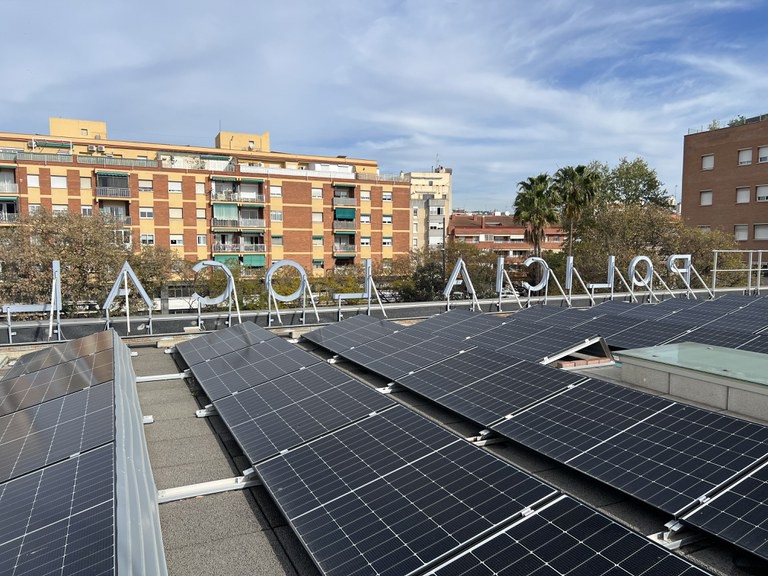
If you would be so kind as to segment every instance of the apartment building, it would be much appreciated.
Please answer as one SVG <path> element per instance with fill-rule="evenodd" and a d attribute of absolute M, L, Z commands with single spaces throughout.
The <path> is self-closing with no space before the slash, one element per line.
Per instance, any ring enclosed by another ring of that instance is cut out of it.
<path fill-rule="evenodd" d="M 461 241 L 475 245 L 481 249 L 492 251 L 498 255 L 504 256 L 508 262 L 520 262 L 533 254 L 533 245 L 525 240 L 525 227 L 515 220 L 512 215 L 497 213 L 491 215 L 483 214 L 455 213 L 450 216 L 447 237 L 452 240 Z M 566 233 L 558 227 L 550 227 L 545 229 L 545 238 L 542 244 L 542 250 L 560 251 Z"/>
<path fill-rule="evenodd" d="M 143 245 L 165 246 L 192 262 L 207 259 L 241 264 L 246 272 L 263 269 L 276 260 L 289 259 L 316 273 L 356 264 L 367 258 L 384 264 L 410 251 L 410 190 L 408 177 L 379 175 L 377 161 L 271 152 L 269 134 L 218 133 L 213 148 L 115 140 L 108 139 L 106 122 L 51 118 L 49 136 L 0 132 L 0 225 L 13 225 L 21 214 L 31 213 L 42 207 L 54 212 L 107 213 L 113 217 L 116 236 L 136 249 Z"/>
<path fill-rule="evenodd" d="M 706 229 L 720 229 L 732 235 L 743 249 L 768 249 L 768 114 L 744 120 L 734 126 L 688 134 L 684 139 L 684 149 L 681 213 L 684 223 Z"/>
<path fill-rule="evenodd" d="M 448 218 L 451 213 L 452 197 L 452 169 L 439 166 L 434 172 L 411 172 L 404 175 L 410 182 L 412 219 L 412 250 L 418 250 L 427 246 L 434 247 L 444 244 Z"/>

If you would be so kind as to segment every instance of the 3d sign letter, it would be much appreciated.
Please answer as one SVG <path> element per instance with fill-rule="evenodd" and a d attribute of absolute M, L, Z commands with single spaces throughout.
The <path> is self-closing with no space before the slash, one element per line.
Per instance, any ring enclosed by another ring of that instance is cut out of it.
<path fill-rule="evenodd" d="M 530 292 L 541 290 L 548 286 L 550 269 L 544 259 L 537 257 L 530 257 L 523 262 L 523 266 L 529 267 L 533 264 L 537 263 L 541 265 L 542 269 L 542 277 L 539 283 L 532 287 L 527 281 L 522 283 L 523 287 Z"/>
<path fill-rule="evenodd" d="M 616 257 L 611 254 L 608 259 L 607 283 L 591 283 L 587 285 L 590 290 L 599 289 L 612 289 L 614 285 L 615 269 L 615 265 Z"/>
<path fill-rule="evenodd" d="M 668 271 L 678 274 L 684 279 L 689 287 L 691 282 L 692 260 L 692 256 L 689 254 L 674 254 L 669 256 L 667 263 L 667 267 Z M 678 261 L 682 261 L 683 265 L 682 268 L 677 265 Z"/>
<path fill-rule="evenodd" d="M 630 263 L 628 267 L 628 277 L 630 284 L 634 287 L 642 286 L 643 287 L 651 288 L 652 284 L 654 270 L 652 262 L 648 256 L 636 256 Z M 646 263 L 646 268 L 645 275 L 640 277 L 636 276 L 636 271 L 637 265 L 642 262 Z"/>
<path fill-rule="evenodd" d="M 227 283 L 224 292 L 217 296 L 213 297 L 205 297 L 193 292 L 191 297 L 192 301 L 197 301 L 205 305 L 216 305 L 221 303 L 231 296 L 234 285 L 234 279 L 230 270 L 221 262 L 205 260 L 197 263 L 192 269 L 196 274 L 205 267 L 215 268 L 223 271 L 227 278 Z"/>
<path fill-rule="evenodd" d="M 307 286 L 307 279 L 306 274 L 303 268 L 295 262 L 288 260 L 281 260 L 273 264 L 269 269 L 266 275 L 265 282 L 270 297 L 282 302 L 290 302 L 299 298 L 304 292 Z M 300 282 L 299 286 L 295 292 L 289 295 L 284 295 L 280 294 L 273 289 L 272 282 L 273 275 L 281 268 L 286 266 L 292 267 L 298 271 L 300 278 Z"/>

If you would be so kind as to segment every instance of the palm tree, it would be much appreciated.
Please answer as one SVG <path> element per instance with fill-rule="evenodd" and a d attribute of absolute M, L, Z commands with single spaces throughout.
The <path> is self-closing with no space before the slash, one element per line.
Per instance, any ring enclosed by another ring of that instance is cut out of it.
<path fill-rule="evenodd" d="M 555 174 L 552 185 L 562 204 L 562 216 L 569 229 L 568 240 L 568 255 L 572 255 L 574 223 L 578 221 L 583 212 L 592 205 L 598 189 L 600 178 L 598 173 L 583 165 L 567 166 L 559 169 Z"/>
<path fill-rule="evenodd" d="M 518 191 L 514 205 L 515 210 L 514 215 L 519 222 L 526 226 L 525 239 L 533 245 L 535 256 L 541 257 L 541 244 L 544 238 L 546 227 L 558 221 L 558 198 L 553 192 L 549 175 L 543 172 L 539 175 L 518 183 Z"/>

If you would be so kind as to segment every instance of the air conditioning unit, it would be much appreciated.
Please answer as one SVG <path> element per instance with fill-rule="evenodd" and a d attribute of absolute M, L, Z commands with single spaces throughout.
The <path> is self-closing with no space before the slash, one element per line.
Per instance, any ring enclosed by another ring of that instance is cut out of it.
<path fill-rule="evenodd" d="M 102 153 L 105 152 L 105 146 L 101 145 L 100 145 L 96 147 L 96 149 L 97 151 Z"/>
<path fill-rule="evenodd" d="M 27 144 L 28 148 L 33 149 L 35 149 L 36 145 L 35 141 L 34 140 L 30 140 Z"/>
<path fill-rule="evenodd" d="M 95 145 L 88 145 L 87 148 L 88 152 L 96 152 L 97 148 Z"/>

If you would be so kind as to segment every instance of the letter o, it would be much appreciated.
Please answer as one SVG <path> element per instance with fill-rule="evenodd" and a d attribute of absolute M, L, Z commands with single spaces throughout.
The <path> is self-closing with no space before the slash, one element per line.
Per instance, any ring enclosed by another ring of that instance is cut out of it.
<path fill-rule="evenodd" d="M 628 269 L 628 275 L 633 286 L 639 286 L 650 287 L 653 277 L 653 264 L 649 257 L 645 256 L 636 256 L 630 263 Z M 644 262 L 646 265 L 645 275 L 638 281 L 635 277 L 636 267 L 640 262 Z"/>
<path fill-rule="evenodd" d="M 282 260 L 274 263 L 267 272 L 265 280 L 269 295 L 279 301 L 284 302 L 290 302 L 296 300 L 305 291 L 307 284 L 307 277 L 303 268 L 295 262 L 290 260 Z M 300 284 L 297 290 L 293 293 L 286 296 L 278 293 L 273 289 L 272 282 L 272 277 L 276 271 L 285 266 L 292 267 L 297 270 L 300 276 Z"/>

